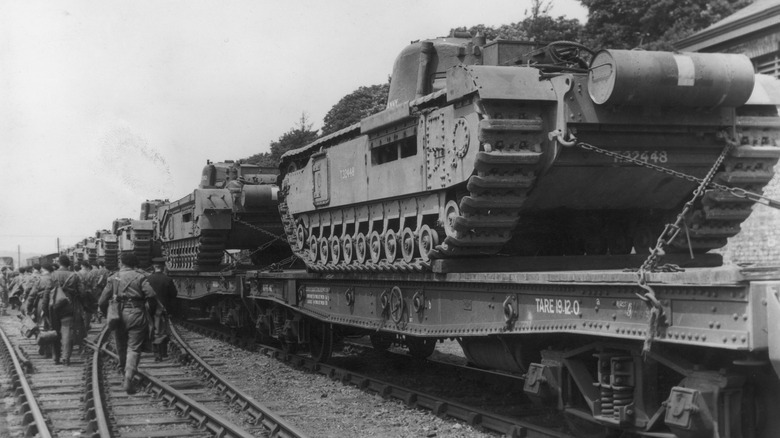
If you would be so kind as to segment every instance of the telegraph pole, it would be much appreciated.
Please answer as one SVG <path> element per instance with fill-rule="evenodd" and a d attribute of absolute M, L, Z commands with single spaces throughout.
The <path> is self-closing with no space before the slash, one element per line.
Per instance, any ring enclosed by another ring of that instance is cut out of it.
<path fill-rule="evenodd" d="M 17 245 L 17 259 L 18 261 L 17 266 L 20 267 L 21 267 L 21 260 L 20 249 L 20 245 Z"/>

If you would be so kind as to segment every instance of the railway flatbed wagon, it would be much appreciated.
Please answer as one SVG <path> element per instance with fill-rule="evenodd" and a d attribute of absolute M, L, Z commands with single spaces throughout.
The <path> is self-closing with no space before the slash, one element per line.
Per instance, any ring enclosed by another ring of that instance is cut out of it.
<path fill-rule="evenodd" d="M 653 290 L 653 300 L 637 284 L 637 273 L 618 270 L 468 273 L 310 273 L 302 271 L 213 273 L 178 279 L 182 299 L 218 299 L 218 309 L 211 312 L 238 328 L 246 326 L 262 337 L 275 338 L 288 350 L 310 349 L 312 355 L 326 362 L 336 341 L 349 336 L 370 336 L 374 348 L 387 348 L 393 344 L 406 345 L 413 356 L 428 357 L 441 339 L 457 339 L 471 366 L 512 373 L 524 379 L 525 394 L 541 405 L 557 406 L 578 429 L 601 435 L 618 429 L 642 436 L 693 437 L 771 437 L 780 431 L 780 379 L 780 269 L 742 269 L 736 266 L 649 273 L 645 286 Z"/>

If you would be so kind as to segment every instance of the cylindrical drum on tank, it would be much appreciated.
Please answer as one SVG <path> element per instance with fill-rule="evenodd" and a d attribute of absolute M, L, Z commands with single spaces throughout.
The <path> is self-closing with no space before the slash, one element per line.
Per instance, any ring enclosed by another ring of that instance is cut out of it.
<path fill-rule="evenodd" d="M 245 185 L 242 187 L 241 202 L 244 208 L 255 208 L 273 206 L 278 203 L 278 188 L 273 185 Z"/>
<path fill-rule="evenodd" d="M 698 107 L 739 106 L 745 103 L 751 94 L 754 81 L 753 65 L 745 55 L 712 53 L 682 53 L 630 50 L 602 50 L 592 59 L 588 81 L 589 95 L 596 104 L 618 104 Z"/>

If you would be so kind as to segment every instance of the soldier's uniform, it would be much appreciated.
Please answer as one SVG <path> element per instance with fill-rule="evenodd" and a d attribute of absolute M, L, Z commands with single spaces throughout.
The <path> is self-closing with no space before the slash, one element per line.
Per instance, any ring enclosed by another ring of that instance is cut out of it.
<path fill-rule="evenodd" d="M 52 287 L 51 273 L 44 269 L 36 286 L 31 292 L 31 296 L 28 300 L 28 304 L 27 311 L 28 315 L 35 315 L 35 320 L 39 322 L 42 331 L 52 330 L 51 319 L 48 306 L 50 294 Z M 54 345 L 39 345 L 39 353 L 43 355 L 47 358 L 51 358 L 56 348 Z"/>
<path fill-rule="evenodd" d="M 54 292 L 50 293 L 49 302 L 50 316 L 53 329 L 57 331 L 61 341 L 61 345 L 55 345 L 54 358 L 55 363 L 59 363 L 61 354 L 63 363 L 68 366 L 74 344 L 80 344 L 83 334 L 83 315 L 82 302 L 83 288 L 79 277 L 76 273 L 71 271 L 66 266 L 62 266 L 51 274 L 52 289 L 61 286 L 70 302 L 55 311 L 54 306 L 56 299 Z"/>
<path fill-rule="evenodd" d="M 99 300 L 98 305 L 103 313 L 107 314 L 109 302 L 114 295 L 121 304 L 121 321 L 115 331 L 115 341 L 120 360 L 120 367 L 125 369 L 125 378 L 123 387 L 128 393 L 132 393 L 132 379 L 137 369 L 143 345 L 148 335 L 150 322 L 149 312 L 154 312 L 156 297 L 153 289 L 147 280 L 146 272 L 124 267 L 118 272 L 108 279 L 108 283 L 104 289 Z"/>

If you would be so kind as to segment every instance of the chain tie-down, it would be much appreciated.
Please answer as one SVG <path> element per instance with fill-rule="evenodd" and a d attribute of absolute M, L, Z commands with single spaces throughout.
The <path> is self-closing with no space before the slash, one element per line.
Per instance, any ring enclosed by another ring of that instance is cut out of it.
<path fill-rule="evenodd" d="M 712 180 L 722 163 L 733 147 L 737 146 L 738 142 L 730 138 L 725 132 L 722 137 L 726 143 L 725 147 L 705 177 L 701 179 L 676 171 L 652 164 L 582 142 L 570 135 L 566 140 L 559 135 L 558 141 L 565 140 L 564 146 L 574 146 L 638 165 L 691 181 L 699 183 L 690 200 L 686 203 L 673 224 L 667 224 L 658 238 L 655 246 L 648 257 L 638 270 L 638 285 L 643 291 L 635 294 L 650 307 L 650 318 L 643 348 L 643 355 L 647 357 L 660 326 L 665 320 L 664 310 L 653 289 L 648 283 L 648 273 L 660 270 L 675 271 L 683 270 L 676 266 L 658 266 L 659 259 L 663 253 L 663 248 L 672 243 L 679 233 L 682 227 L 687 227 L 685 219 L 693 207 L 696 200 L 703 196 L 707 188 L 713 188 L 731 193 L 738 196 L 760 202 L 771 207 L 780 208 L 780 202 L 769 199 L 761 195 L 713 183 Z"/>

